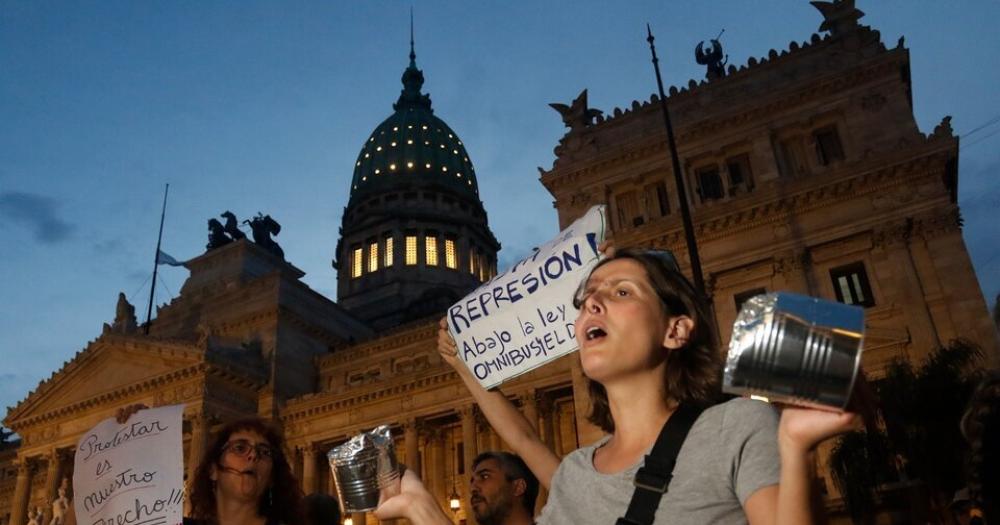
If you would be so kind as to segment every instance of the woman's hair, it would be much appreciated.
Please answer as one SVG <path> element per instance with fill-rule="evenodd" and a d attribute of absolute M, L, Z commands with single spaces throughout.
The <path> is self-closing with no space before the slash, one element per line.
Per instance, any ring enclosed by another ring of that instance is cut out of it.
<path fill-rule="evenodd" d="M 283 440 L 280 434 L 261 418 L 248 418 L 229 423 L 219 430 L 206 450 L 195 472 L 191 487 L 191 517 L 209 523 L 218 523 L 215 483 L 211 478 L 211 468 L 221 468 L 221 461 L 225 446 L 232 435 L 239 431 L 248 431 L 257 433 L 266 439 L 271 448 L 272 453 L 271 458 L 272 466 L 268 489 L 264 491 L 258 503 L 258 515 L 265 517 L 267 523 L 297 524 L 302 522 L 301 511 L 302 492 L 284 453 Z"/>
<path fill-rule="evenodd" d="M 681 403 L 703 406 L 716 402 L 720 394 L 719 386 L 722 358 L 713 318 L 706 302 L 701 295 L 677 268 L 675 260 L 670 252 L 629 248 L 615 250 L 615 254 L 598 263 L 594 270 L 612 261 L 626 259 L 633 260 L 643 267 L 651 285 L 659 297 L 665 316 L 687 315 L 693 322 L 693 329 L 685 346 L 671 350 L 663 349 L 667 354 L 664 376 L 665 390 L 668 398 Z M 592 408 L 587 420 L 611 434 L 615 428 L 604 386 L 595 381 L 588 380 Z M 578 308 L 583 306 L 578 296 L 574 303 Z"/>

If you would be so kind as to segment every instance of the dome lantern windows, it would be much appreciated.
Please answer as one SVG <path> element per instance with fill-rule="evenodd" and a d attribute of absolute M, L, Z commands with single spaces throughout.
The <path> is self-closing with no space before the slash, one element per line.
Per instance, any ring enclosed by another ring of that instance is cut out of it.
<path fill-rule="evenodd" d="M 428 266 L 436 266 L 439 264 L 438 259 L 438 245 L 436 236 L 429 234 L 425 236 L 425 261 Z"/>
<path fill-rule="evenodd" d="M 352 278 L 357 278 L 362 275 L 363 255 L 363 248 L 359 246 L 352 249 L 351 268 L 351 274 Z"/>
<path fill-rule="evenodd" d="M 456 244 L 454 238 L 445 238 L 445 265 L 451 269 L 457 269 L 457 261 Z"/>
<path fill-rule="evenodd" d="M 378 270 L 379 256 L 378 244 L 377 240 L 370 240 L 368 247 L 368 272 L 372 273 Z"/>
<path fill-rule="evenodd" d="M 384 261 L 383 266 L 387 268 L 393 266 L 393 259 L 394 255 L 393 250 L 394 246 L 393 245 L 394 238 L 390 234 L 386 234 L 384 241 L 385 246 L 384 253 Z"/>

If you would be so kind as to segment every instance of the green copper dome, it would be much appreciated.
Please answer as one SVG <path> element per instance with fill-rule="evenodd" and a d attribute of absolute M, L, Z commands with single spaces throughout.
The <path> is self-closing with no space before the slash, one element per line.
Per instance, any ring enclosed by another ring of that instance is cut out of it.
<path fill-rule="evenodd" d="M 395 112 L 375 128 L 363 145 L 356 162 L 351 187 L 350 206 L 363 197 L 407 186 L 436 186 L 450 189 L 478 200 L 478 186 L 472 164 L 462 142 L 457 135 L 445 122 L 433 115 L 430 97 L 420 92 L 424 80 L 422 72 L 415 66 L 415 56 L 411 43 L 410 62 L 402 77 L 404 87 L 398 100 L 393 106 Z"/>

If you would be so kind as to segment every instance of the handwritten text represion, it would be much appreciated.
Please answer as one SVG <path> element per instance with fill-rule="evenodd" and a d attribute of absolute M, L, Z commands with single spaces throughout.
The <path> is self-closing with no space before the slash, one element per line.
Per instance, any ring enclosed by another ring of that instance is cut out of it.
<path fill-rule="evenodd" d="M 450 307 L 448 311 L 448 320 L 457 336 L 474 322 L 487 317 L 506 303 L 511 304 L 516 303 L 528 295 L 533 294 L 564 275 L 572 274 L 575 269 L 582 267 L 586 262 L 579 243 L 574 243 L 572 246 L 548 257 L 543 261 L 536 261 L 538 252 L 514 265 L 509 271 L 493 279 L 488 287 L 482 288 L 478 294 Z M 593 254 L 597 254 L 596 237 L 589 233 L 587 239 Z M 517 271 L 530 263 L 534 263 L 533 268 L 519 276 Z"/>

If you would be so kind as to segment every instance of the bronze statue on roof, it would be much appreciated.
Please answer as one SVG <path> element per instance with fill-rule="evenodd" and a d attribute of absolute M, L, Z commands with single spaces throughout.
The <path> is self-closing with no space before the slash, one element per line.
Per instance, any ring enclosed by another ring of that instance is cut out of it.
<path fill-rule="evenodd" d="M 284 259 L 283 249 L 271 238 L 271 235 L 279 235 L 281 228 L 280 224 L 268 215 L 263 215 L 260 211 L 254 218 L 242 222 L 250 225 L 254 242 L 258 245 L 280 258 Z"/>
<path fill-rule="evenodd" d="M 604 113 L 600 110 L 594 109 L 587 107 L 587 91 L 585 88 L 576 99 L 569 105 L 558 103 L 550 103 L 549 106 L 559 112 L 566 127 L 570 128 L 569 133 L 574 133 L 592 125 L 594 119 Z"/>
<path fill-rule="evenodd" d="M 709 81 L 724 77 L 725 75 L 725 67 L 728 62 L 728 55 L 724 55 L 722 46 L 719 39 L 724 32 L 724 28 L 715 39 L 711 39 L 708 52 L 704 48 L 705 41 L 700 42 L 696 47 L 695 53 L 696 63 L 707 66 L 706 77 Z"/>

